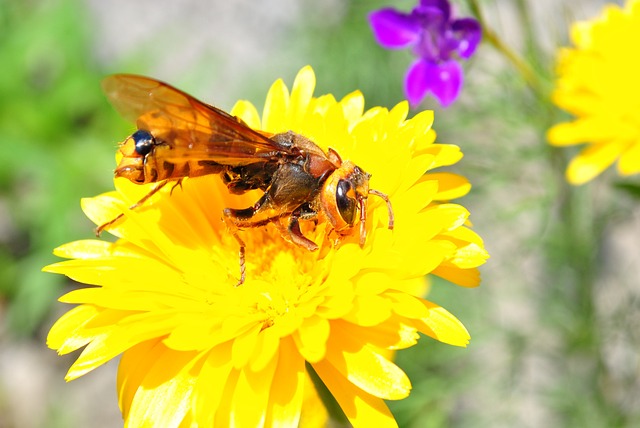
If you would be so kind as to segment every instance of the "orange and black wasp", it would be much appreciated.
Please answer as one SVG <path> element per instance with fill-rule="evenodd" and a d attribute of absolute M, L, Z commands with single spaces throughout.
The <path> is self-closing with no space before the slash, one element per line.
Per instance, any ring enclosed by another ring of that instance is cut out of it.
<path fill-rule="evenodd" d="M 137 184 L 158 183 L 148 194 L 129 209 L 137 208 L 168 183 L 179 184 L 185 177 L 196 177 L 211 174 L 219 174 L 231 194 L 240 194 L 257 189 L 265 192 L 255 204 L 244 209 L 224 208 L 223 219 L 240 246 L 240 285 L 245 281 L 245 244 L 239 235 L 239 230 L 275 224 L 285 239 L 310 251 L 318 250 L 318 245 L 303 235 L 300 226 L 300 220 L 326 221 L 340 238 L 353 233 L 356 222 L 360 222 L 360 245 L 364 245 L 366 237 L 366 201 L 369 194 L 378 196 L 386 202 L 389 217 L 388 228 L 392 230 L 394 221 L 392 206 L 387 195 L 369 188 L 370 175 L 349 160 L 343 161 L 335 150 L 329 148 L 326 153 L 308 138 L 291 131 L 278 134 L 268 134 L 252 129 L 241 120 L 215 107 L 202 102 L 167 84 L 148 77 L 121 74 L 108 77 L 103 81 L 103 89 L 116 110 L 125 118 L 136 123 L 138 130 L 120 144 L 121 159 L 115 171 L 115 177 L 124 177 Z M 97 234 L 123 218 L 121 214 L 112 220 L 99 226 L 96 230 Z"/>

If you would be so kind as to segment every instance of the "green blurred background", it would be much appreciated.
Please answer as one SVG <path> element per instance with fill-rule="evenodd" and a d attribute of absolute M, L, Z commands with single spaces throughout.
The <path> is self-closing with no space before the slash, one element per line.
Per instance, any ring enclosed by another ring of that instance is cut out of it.
<path fill-rule="evenodd" d="M 402 100 L 402 78 L 412 56 L 406 51 L 387 52 L 374 43 L 365 14 L 387 4 L 408 11 L 415 2 L 278 0 L 200 1 L 0 0 L 0 427 L 110 427 L 122 425 L 115 394 L 115 361 L 67 385 L 62 379 L 74 356 L 59 357 L 45 346 L 47 330 L 67 308 L 55 300 L 73 285 L 60 276 L 41 273 L 42 266 L 57 261 L 50 251 L 64 242 L 92 237 L 93 226 L 81 213 L 79 200 L 111 189 L 116 143 L 132 130 L 109 106 L 99 90 L 101 77 L 114 72 L 139 73 L 159 78 L 226 110 L 242 97 L 261 107 L 269 85 L 281 76 L 289 86 L 300 67 L 312 64 L 318 79 L 316 94 L 333 92 L 338 98 L 357 88 L 364 92 L 367 106 L 392 106 Z M 423 338 L 417 347 L 399 353 L 398 362 L 409 374 L 415 388 L 408 399 L 390 405 L 401 427 L 640 427 L 640 208 L 630 189 L 637 189 L 638 179 L 621 180 L 609 172 L 579 189 L 566 184 L 562 175 L 571 151 L 548 148 L 543 135 L 548 126 L 564 118 L 548 102 L 556 46 L 567 45 L 568 22 L 595 16 L 605 2 L 593 0 L 488 0 L 480 2 L 487 21 L 503 40 L 530 63 L 542 82 L 539 92 L 531 91 L 502 55 L 485 43 L 468 64 L 462 99 L 444 111 L 429 98 L 422 107 L 434 110 L 439 142 L 460 145 L 466 156 L 454 169 L 469 178 L 474 188 L 462 201 L 492 257 L 483 269 L 483 286 L 470 290 L 436 280 L 429 298 L 447 308 L 464 322 L 473 337 L 468 349 L 457 349 Z M 453 1 L 461 15 L 470 12 L 466 0 Z"/>

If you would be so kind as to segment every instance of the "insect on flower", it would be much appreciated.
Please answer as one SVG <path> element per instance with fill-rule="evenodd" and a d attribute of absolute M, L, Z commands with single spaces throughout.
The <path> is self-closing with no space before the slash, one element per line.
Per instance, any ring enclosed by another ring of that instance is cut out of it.
<path fill-rule="evenodd" d="M 382 198 L 386 203 L 389 217 L 388 228 L 393 229 L 394 220 L 392 207 L 388 196 L 369 187 L 370 175 L 349 160 L 343 161 L 336 151 L 328 149 L 327 153 L 306 137 L 291 131 L 278 134 L 269 134 L 252 129 L 240 119 L 210 105 L 206 104 L 167 84 L 147 77 L 120 74 L 107 77 L 102 84 L 105 93 L 118 112 L 125 118 L 136 122 L 138 130 L 120 144 L 119 151 L 122 157 L 115 171 L 115 177 L 124 177 L 137 184 L 158 183 L 153 189 L 129 209 L 136 209 L 167 184 L 179 185 L 184 177 L 196 177 L 211 174 L 219 174 L 231 194 L 240 194 L 257 189 L 264 191 L 263 196 L 253 205 L 244 209 L 224 208 L 223 219 L 239 244 L 240 274 L 239 285 L 245 281 L 245 244 L 238 232 L 245 228 L 262 227 L 272 223 L 277 227 L 283 238 L 310 251 L 318 250 L 318 245 L 303 235 L 299 220 L 314 220 L 327 222 L 340 239 L 353 233 L 356 222 L 360 222 L 360 246 L 364 245 L 366 238 L 366 201 L 369 194 Z M 97 235 L 120 220 L 125 215 L 121 213 L 114 219 L 97 227 Z"/>

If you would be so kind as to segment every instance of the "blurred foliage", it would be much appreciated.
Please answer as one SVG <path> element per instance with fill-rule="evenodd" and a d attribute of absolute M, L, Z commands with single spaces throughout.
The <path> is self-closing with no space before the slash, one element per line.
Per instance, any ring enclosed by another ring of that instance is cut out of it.
<path fill-rule="evenodd" d="M 627 195 L 636 199 L 640 199 L 640 184 L 636 183 L 628 182 L 619 182 L 615 183 L 615 187 L 621 191 L 627 194 Z"/>
<path fill-rule="evenodd" d="M 340 19 L 331 19 L 321 13 L 313 14 L 298 28 L 301 63 L 308 63 L 312 65 L 317 75 L 323 77 L 318 80 L 317 94 L 332 93 L 339 98 L 357 89 L 363 93 L 368 107 L 381 105 L 389 107 L 404 100 L 401 79 L 411 60 L 409 51 L 391 51 L 380 48 L 371 34 L 367 18 L 368 13 L 378 8 L 386 6 L 388 2 L 376 0 L 364 2 L 360 1 L 346 2 L 342 5 L 344 9 Z M 404 3 L 408 11 L 412 6 L 412 1 L 396 2 L 399 9 Z"/>
<path fill-rule="evenodd" d="M 99 85 L 101 76 L 91 57 L 90 23 L 85 17 L 79 4 L 73 1 L 35 2 L 3 1 L 0 5 L 0 62 L 4 66 L 0 77 L 0 236 L 0 297 L 6 306 L 8 323 L 14 334 L 29 334 L 37 327 L 60 294 L 61 278 L 39 272 L 43 266 L 56 260 L 51 249 L 74 238 L 86 237 L 92 226 L 79 209 L 79 198 L 109 187 L 109 171 L 116 139 L 114 131 L 117 125 L 108 122 L 103 112 L 108 110 Z"/>

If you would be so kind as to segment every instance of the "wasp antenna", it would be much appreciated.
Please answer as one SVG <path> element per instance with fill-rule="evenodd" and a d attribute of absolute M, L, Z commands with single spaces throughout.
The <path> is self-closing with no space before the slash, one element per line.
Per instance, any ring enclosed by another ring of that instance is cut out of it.
<path fill-rule="evenodd" d="M 388 228 L 389 230 L 393 230 L 394 226 L 394 215 L 392 206 L 389 197 L 385 194 L 381 192 L 374 189 L 369 189 L 368 193 L 377 196 L 381 198 L 386 202 L 388 211 L 388 218 L 389 216 L 388 224 Z"/>

